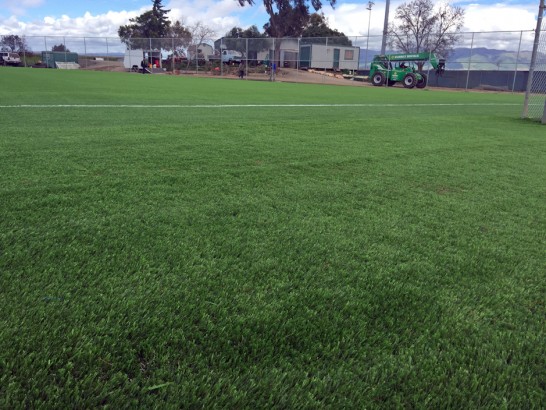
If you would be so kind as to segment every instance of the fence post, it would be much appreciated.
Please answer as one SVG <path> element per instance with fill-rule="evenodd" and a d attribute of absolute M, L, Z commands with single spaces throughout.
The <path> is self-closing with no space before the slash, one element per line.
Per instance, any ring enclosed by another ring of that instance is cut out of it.
<path fill-rule="evenodd" d="M 328 36 L 327 38 L 326 36 L 325 41 L 326 50 L 328 50 Z M 324 70 L 325 74 L 327 73 L 326 62 L 324 62 L 324 67 L 325 65 Z M 332 51 L 332 60 L 333 58 L 333 49 Z M 325 81 L 323 78 L 323 83 Z M 324 78 L 326 77 L 322 77 Z"/>
<path fill-rule="evenodd" d="M 106 42 L 106 61 L 108 61 L 109 52 L 108 43 L 108 38 L 107 36 L 105 40 Z"/>
<path fill-rule="evenodd" d="M 474 39 L 474 35 L 475 33 L 473 31 L 472 36 L 471 45 L 467 71 L 467 77 L 466 81 L 465 90 L 466 92 L 468 90 L 469 78 L 470 72 L 470 68 L 472 57 L 473 45 Z"/>
<path fill-rule="evenodd" d="M 23 47 L 23 54 L 24 66 L 27 67 L 26 52 L 26 47 Z M 26 44 L 25 36 L 23 34 L 23 43 Z"/>
<path fill-rule="evenodd" d="M 537 24 L 535 32 L 535 36 L 530 64 L 527 84 L 525 96 L 524 101 L 524 107 L 523 109 L 522 118 L 528 118 L 529 99 L 532 89 L 533 79 L 537 53 L 540 40 L 542 24 L 543 12 L 545 5 L 545 1 L 541 0 L 539 8 L 539 12 L 537 20 Z"/>
<path fill-rule="evenodd" d="M 522 38 L 523 31 L 520 31 L 520 37 L 517 54 L 515 67 L 514 72 L 513 83 L 512 88 L 512 92 L 514 92 L 517 73 L 518 65 L 520 54 Z"/>
<path fill-rule="evenodd" d="M 296 68 L 298 72 L 300 68 L 301 54 L 300 56 L 301 50 L 301 46 L 300 41 L 301 43 L 301 39 L 299 36 L 298 41 L 298 50 L 297 55 Z"/>

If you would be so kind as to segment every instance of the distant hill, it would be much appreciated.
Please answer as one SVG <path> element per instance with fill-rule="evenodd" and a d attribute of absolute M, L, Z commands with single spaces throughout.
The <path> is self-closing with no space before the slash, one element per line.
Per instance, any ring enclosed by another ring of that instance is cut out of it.
<path fill-rule="evenodd" d="M 516 69 L 521 70 L 528 70 L 531 58 L 532 51 L 520 51 L 518 59 L 518 51 L 512 51 L 483 48 L 455 48 L 452 53 L 448 56 L 446 64 L 446 69 L 457 70 L 465 70 L 469 68 L 472 70 L 507 70 L 511 71 Z M 361 48 L 360 59 L 360 65 L 363 67 L 371 62 L 373 56 L 381 52 L 378 50 L 368 50 L 368 60 L 366 63 L 366 50 Z M 390 50 L 386 53 L 392 53 Z"/>
<path fill-rule="evenodd" d="M 528 69 L 531 59 L 532 51 L 519 51 L 519 58 L 517 51 L 500 50 L 484 48 L 476 48 L 472 49 L 466 48 L 455 48 L 448 58 L 449 68 L 454 69 L 468 69 L 470 60 L 470 69 L 485 70 L 516 70 Z"/>

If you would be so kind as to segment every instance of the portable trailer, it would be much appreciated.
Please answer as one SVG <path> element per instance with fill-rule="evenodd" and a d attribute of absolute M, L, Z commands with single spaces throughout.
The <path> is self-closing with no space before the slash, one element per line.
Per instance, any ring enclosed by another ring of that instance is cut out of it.
<path fill-rule="evenodd" d="M 358 70 L 360 54 L 360 48 L 351 46 L 312 44 L 306 44 L 300 46 L 299 60 L 301 68 L 329 69 L 332 70 Z"/>
<path fill-rule="evenodd" d="M 136 49 L 132 50 L 126 50 L 124 57 L 124 68 L 130 71 L 134 71 L 138 72 L 140 69 L 142 60 L 146 60 L 148 64 L 152 66 L 161 67 L 161 52 L 157 50 L 151 50 Z"/>

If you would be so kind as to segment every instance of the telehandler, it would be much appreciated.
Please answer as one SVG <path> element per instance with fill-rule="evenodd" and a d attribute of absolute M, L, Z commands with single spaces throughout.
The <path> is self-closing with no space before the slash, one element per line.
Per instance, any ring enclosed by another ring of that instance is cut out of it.
<path fill-rule="evenodd" d="M 378 55 L 374 56 L 371 65 L 369 77 L 371 82 L 374 86 L 381 86 L 386 84 L 391 86 L 398 82 L 402 81 L 405 88 L 425 88 L 427 84 L 427 75 L 417 69 L 416 62 L 429 62 L 434 69 L 437 75 L 441 75 L 445 69 L 445 59 L 441 58 L 435 54 L 430 52 L 425 52 L 421 53 L 396 54 Z"/>

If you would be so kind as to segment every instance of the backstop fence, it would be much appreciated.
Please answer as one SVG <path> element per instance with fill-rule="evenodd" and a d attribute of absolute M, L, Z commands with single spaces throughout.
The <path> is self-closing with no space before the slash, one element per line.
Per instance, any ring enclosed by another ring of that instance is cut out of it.
<path fill-rule="evenodd" d="M 271 79 L 272 73 L 276 73 L 278 78 L 291 70 L 307 70 L 320 74 L 346 75 L 347 79 L 358 80 L 367 75 L 374 55 L 379 54 L 382 42 L 382 35 L 317 38 L 237 38 L 203 39 L 194 43 L 175 38 L 147 39 L 131 39 L 125 42 L 116 37 L 20 36 L 24 41 L 25 48 L 19 51 L 23 66 L 32 67 L 46 66 L 41 57 L 54 48 L 64 50 L 54 54 L 55 62 L 62 62 L 64 57 L 76 53 L 79 67 L 85 69 L 120 71 L 139 71 L 143 59 L 153 72 L 162 72 L 170 74 L 196 73 L 214 76 L 233 76 L 238 74 L 239 60 L 243 62 L 245 73 L 248 77 Z M 522 31 L 471 32 L 461 33 L 446 57 L 445 73 L 437 76 L 428 63 L 421 69 L 429 74 L 429 85 L 450 88 L 525 91 L 527 85 L 535 34 L 534 30 Z M 404 52 L 392 45 L 387 48 L 387 53 L 399 53 Z M 546 50 L 540 49 L 538 61 L 544 61 Z M 535 72 L 536 78 L 540 79 L 542 74 Z M 386 44 L 393 44 L 389 38 Z"/>
<path fill-rule="evenodd" d="M 542 123 L 546 125 L 546 20 L 542 17 L 546 7 L 545 0 L 540 0 L 539 11 L 531 59 L 525 96 L 522 117 L 538 120 L 542 118 Z"/>

